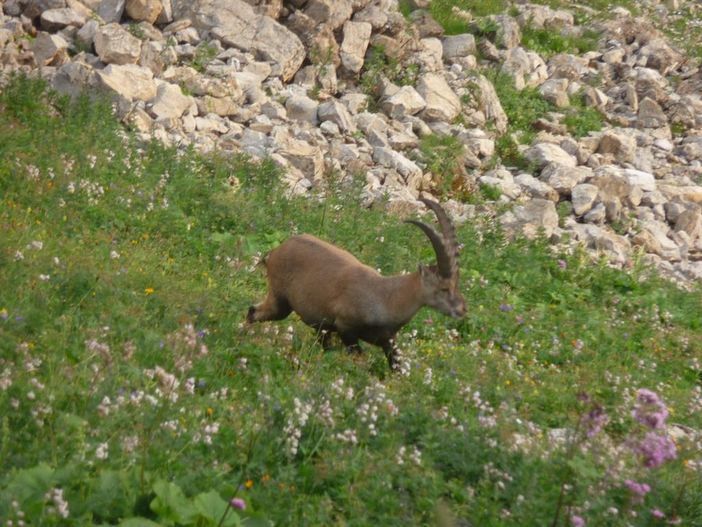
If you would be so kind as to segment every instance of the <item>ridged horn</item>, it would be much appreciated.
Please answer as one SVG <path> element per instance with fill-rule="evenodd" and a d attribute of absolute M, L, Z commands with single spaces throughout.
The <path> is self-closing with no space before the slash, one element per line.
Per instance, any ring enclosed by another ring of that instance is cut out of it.
<path fill-rule="evenodd" d="M 440 275 L 446 278 L 452 278 L 452 268 L 451 259 L 445 247 L 441 236 L 431 227 L 422 222 L 414 220 L 406 220 L 406 223 L 410 223 L 420 228 L 427 236 L 430 240 L 435 252 L 437 261 L 437 265 Z"/>
<path fill-rule="evenodd" d="M 451 276 L 458 279 L 458 245 L 455 228 L 452 222 L 442 207 L 437 202 L 424 198 L 418 199 L 434 212 L 436 216 L 442 231 L 445 250 L 448 255 L 450 262 Z"/>

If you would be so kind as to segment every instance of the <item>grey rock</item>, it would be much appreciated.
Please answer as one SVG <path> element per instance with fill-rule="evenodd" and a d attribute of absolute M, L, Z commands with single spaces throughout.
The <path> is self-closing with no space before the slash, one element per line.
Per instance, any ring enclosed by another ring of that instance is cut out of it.
<path fill-rule="evenodd" d="M 598 203 L 584 215 L 583 220 L 588 223 L 599 224 L 605 223 L 606 215 L 606 209 L 604 203 Z"/>
<path fill-rule="evenodd" d="M 479 101 L 480 109 L 485 116 L 486 120 L 493 124 L 498 133 L 502 134 L 506 132 L 508 124 L 508 118 L 503 108 L 492 83 L 485 77 L 481 75 L 477 75 L 472 80 L 475 86 Z"/>
<path fill-rule="evenodd" d="M 304 7 L 305 14 L 313 19 L 319 24 L 328 24 L 333 31 L 340 27 L 351 18 L 353 11 L 353 4 L 351 0 L 309 0 Z"/>
<path fill-rule="evenodd" d="M 444 60 L 451 60 L 469 55 L 475 55 L 477 52 L 477 48 L 475 38 L 472 34 L 467 33 L 458 35 L 450 36 L 445 37 L 442 41 L 442 55 Z"/>
<path fill-rule="evenodd" d="M 640 231 L 632 239 L 632 243 L 638 246 L 642 246 L 647 252 L 655 254 L 669 261 L 679 261 L 681 258 L 681 252 L 680 248 L 672 239 L 668 237 L 668 226 L 664 223 L 654 220 L 648 220 L 642 222 Z"/>
<path fill-rule="evenodd" d="M 654 100 L 648 97 L 647 97 L 640 101 L 638 110 L 637 123 L 640 128 L 659 128 L 668 124 L 668 120 L 666 115 L 660 105 Z"/>
<path fill-rule="evenodd" d="M 407 116 L 417 114 L 425 108 L 426 102 L 418 92 L 411 86 L 404 86 L 391 96 L 383 100 L 382 105 L 383 110 L 393 119 L 401 119 Z"/>
<path fill-rule="evenodd" d="M 557 162 L 550 162 L 542 171 L 539 178 L 555 190 L 562 196 L 570 196 L 572 189 L 576 186 L 592 176 L 592 170 L 587 167 L 580 167 L 564 165 Z"/>
<path fill-rule="evenodd" d="M 121 19 L 125 8 L 126 0 L 101 0 L 98 5 L 97 13 L 107 24 L 121 21 Z"/>
<path fill-rule="evenodd" d="M 603 133 L 601 136 L 597 152 L 605 154 L 612 154 L 617 161 L 622 162 L 633 162 L 636 151 L 636 142 L 634 138 L 623 133 L 611 130 Z"/>
<path fill-rule="evenodd" d="M 129 17 L 136 21 L 145 21 L 152 24 L 157 20 L 163 8 L 162 0 L 126 0 L 125 10 Z"/>
<path fill-rule="evenodd" d="M 593 206 L 597 198 L 600 189 L 596 186 L 591 184 L 583 183 L 584 184 L 579 184 L 573 187 L 571 193 L 571 201 L 573 205 L 573 211 L 576 216 L 580 216 L 588 212 Z"/>
<path fill-rule="evenodd" d="M 552 187 L 536 178 L 530 174 L 524 173 L 525 174 L 520 174 L 514 178 L 515 183 L 520 185 L 523 193 L 533 198 L 538 198 L 557 202 L 559 198 L 559 194 Z"/>
<path fill-rule="evenodd" d="M 446 121 L 451 121 L 461 112 L 461 104 L 460 100 L 450 87 L 443 76 L 433 73 L 427 73 L 421 76 L 417 84 L 417 91 L 426 102 L 426 106 L 422 113 L 422 117 L 427 120 Z"/>
<path fill-rule="evenodd" d="M 357 74 L 362 69 L 364 62 L 364 57 L 369 43 L 372 30 L 371 24 L 367 22 L 357 22 L 347 21 L 343 27 L 343 40 L 340 49 L 340 56 L 342 64 L 346 70 Z"/>
<path fill-rule="evenodd" d="M 318 110 L 318 117 L 321 122 L 330 121 L 334 123 L 345 133 L 354 133 L 356 130 L 356 126 L 352 117 L 344 105 L 336 100 L 330 100 L 330 101 L 320 104 Z"/>
<path fill-rule="evenodd" d="M 36 62 L 38 66 L 55 65 L 60 65 L 68 60 L 68 43 L 65 39 L 58 35 L 54 35 L 43 32 L 39 32 L 36 38 L 32 43 L 31 48 Z"/>
<path fill-rule="evenodd" d="M 373 150 L 373 160 L 383 166 L 395 170 L 406 178 L 422 175 L 422 170 L 413 162 L 400 153 L 390 148 L 382 147 L 375 147 Z"/>
<path fill-rule="evenodd" d="M 624 264 L 628 262 L 631 249 L 631 244 L 627 239 L 616 235 L 605 228 L 595 225 L 587 223 L 583 224 L 579 223 L 572 223 L 569 228 L 575 233 L 575 239 L 582 242 L 588 248 L 606 256 L 612 261 L 619 264 Z"/>
<path fill-rule="evenodd" d="M 558 145 L 550 143 L 538 143 L 526 150 L 525 155 L 528 160 L 535 164 L 538 168 L 542 168 L 551 163 L 572 168 L 576 166 L 576 158 L 569 154 Z"/>
<path fill-rule="evenodd" d="M 186 110 L 196 103 L 192 97 L 184 95 L 180 87 L 176 85 L 166 82 L 161 82 L 158 86 L 156 95 L 152 102 L 150 110 L 153 115 L 156 119 L 165 119 L 180 118 Z"/>
<path fill-rule="evenodd" d="M 319 123 L 318 115 L 319 103 L 316 101 L 304 95 L 295 95 L 288 98 L 285 103 L 285 107 L 287 112 L 288 118 L 295 121 L 307 122 L 315 126 Z"/>
<path fill-rule="evenodd" d="M 554 202 L 549 200 L 533 199 L 523 205 L 517 206 L 500 217 L 500 222 L 509 234 L 522 234 L 530 238 L 534 238 L 543 230 L 546 237 L 550 237 L 558 227 L 558 216 Z"/>
<path fill-rule="evenodd" d="M 139 58 L 141 51 L 141 41 L 118 24 L 112 23 L 101 27 L 96 31 L 94 39 L 95 48 L 98 55 L 103 62 L 116 65 L 135 64 Z"/>
<path fill-rule="evenodd" d="M 68 26 L 72 26 L 78 28 L 82 27 L 86 20 L 86 16 L 69 8 L 60 8 L 58 9 L 50 9 L 43 12 L 40 18 L 40 23 L 43 30 L 51 32 L 56 32 Z"/>
<path fill-rule="evenodd" d="M 559 108 L 569 107 L 570 103 L 567 91 L 569 84 L 568 79 L 562 78 L 548 79 L 539 87 L 539 91 L 544 98 Z"/>
<path fill-rule="evenodd" d="M 120 65 L 110 64 L 102 70 L 96 72 L 100 82 L 100 86 L 108 91 L 129 101 L 135 100 L 148 101 L 154 98 L 157 92 L 157 88 L 151 71 L 147 68 L 131 64 Z"/>
<path fill-rule="evenodd" d="M 252 52 L 258 57 L 273 63 L 273 75 L 281 76 L 285 82 L 292 78 L 304 60 L 305 56 L 305 49 L 298 37 L 285 27 L 268 17 L 257 14 L 250 5 L 241 0 L 173 0 L 173 8 L 174 18 L 189 18 L 199 31 L 208 32 L 226 45 Z"/>

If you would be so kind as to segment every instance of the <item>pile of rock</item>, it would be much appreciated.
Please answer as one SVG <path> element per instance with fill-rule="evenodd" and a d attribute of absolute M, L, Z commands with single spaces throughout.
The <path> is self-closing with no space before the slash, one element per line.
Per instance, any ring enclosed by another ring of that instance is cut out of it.
<path fill-rule="evenodd" d="M 85 90 L 110 94 L 121 117 L 142 135 L 183 147 L 191 145 L 202 151 L 244 151 L 256 157 L 268 156 L 284 167 L 290 193 L 305 193 L 324 183 L 326 173 L 365 177 L 368 203 L 384 198 L 414 205 L 420 191 L 432 191 L 441 175 L 428 172 L 418 149 L 421 138 L 430 134 L 451 135 L 461 143 L 464 188 L 484 184 L 500 189 L 500 202 L 515 203 L 499 220 L 508 231 L 534 235 L 542 230 L 555 241 L 573 239 L 623 265 L 640 249 L 672 276 L 689 281 L 702 277 L 702 107 L 702 75 L 651 26 L 619 9 L 616 20 L 599 25 L 601 50 L 578 55 L 562 53 L 546 58 L 521 46 L 523 28 L 532 26 L 575 36 L 582 33 L 571 12 L 518 2 L 518 16 L 502 14 L 475 21 L 476 33 L 447 36 L 424 8 L 415 10 L 407 21 L 392 0 L 4 0 L 0 22 L 0 66 L 6 71 L 37 71 L 60 92 L 75 95 Z M 510 76 L 518 89 L 533 87 L 558 108 L 567 108 L 576 95 L 603 114 L 607 129 L 578 138 L 569 135 L 558 112 L 545 115 L 535 124 L 541 131 L 522 151 L 535 169 L 528 173 L 503 165 L 485 172 L 487 161 L 494 161 L 496 138 L 508 132 L 509 122 L 491 81 L 484 75 L 487 67 Z M 379 68 L 371 86 L 358 80 L 363 72 L 377 66 L 369 63 L 372 49 L 380 46 L 413 82 L 405 83 Z M 471 207 L 453 204 L 457 214 L 465 216 Z"/>

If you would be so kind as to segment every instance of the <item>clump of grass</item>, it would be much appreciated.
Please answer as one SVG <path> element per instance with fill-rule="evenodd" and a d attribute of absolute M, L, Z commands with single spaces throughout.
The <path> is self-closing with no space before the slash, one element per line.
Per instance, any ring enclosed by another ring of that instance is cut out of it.
<path fill-rule="evenodd" d="M 463 162 L 464 145 L 456 137 L 449 135 L 430 134 L 422 138 L 419 146 L 421 157 L 427 168 L 435 177 L 439 188 L 443 194 L 453 191 L 459 191 L 463 184 L 463 177 L 465 173 Z"/>
<path fill-rule="evenodd" d="M 390 81 L 401 86 L 408 85 L 414 86 L 418 80 L 419 74 L 419 66 L 416 64 L 404 64 L 399 60 L 386 54 L 385 49 L 381 46 L 374 46 L 368 52 L 360 79 L 359 84 L 363 92 L 369 95 L 370 100 L 369 107 L 373 112 L 378 110 L 378 102 L 379 95 L 377 91 L 382 78 L 386 78 Z"/>
<path fill-rule="evenodd" d="M 203 42 L 196 47 L 194 57 L 192 58 L 191 65 L 195 70 L 201 73 L 204 72 L 207 66 L 217 55 L 217 48 L 213 45 L 207 42 Z"/>
<path fill-rule="evenodd" d="M 556 30 L 542 28 L 538 28 L 528 25 L 522 29 L 522 45 L 526 48 L 534 51 L 545 57 L 560 53 L 565 53 L 580 54 L 597 49 L 597 41 L 599 34 L 594 31 L 585 31 L 581 36 L 569 35 L 564 35 Z"/>
<path fill-rule="evenodd" d="M 513 79 L 509 75 L 496 71 L 488 73 L 492 81 L 503 108 L 509 120 L 509 125 L 512 131 L 520 131 L 524 143 L 530 143 L 535 134 L 532 125 L 536 120 L 551 111 L 555 110 L 554 106 L 543 98 L 537 88 L 527 87 L 520 91 L 515 87 Z"/>
<path fill-rule="evenodd" d="M 456 14 L 455 9 L 466 11 L 474 18 L 497 14 L 501 14 L 507 12 L 508 4 L 503 0 L 488 0 L 484 1 L 466 0 L 433 0 L 430 5 L 429 10 L 432 16 L 444 29 L 447 35 L 461 34 L 469 32 L 470 21 Z"/>

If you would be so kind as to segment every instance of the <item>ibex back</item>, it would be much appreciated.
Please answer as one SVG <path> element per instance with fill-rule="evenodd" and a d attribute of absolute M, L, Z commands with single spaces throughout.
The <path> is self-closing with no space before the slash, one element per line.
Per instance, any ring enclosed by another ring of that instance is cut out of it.
<path fill-rule="evenodd" d="M 398 330 L 410 321 L 416 312 L 425 305 L 458 319 L 465 314 L 465 303 L 459 289 L 458 250 L 454 226 L 439 204 L 429 200 L 421 199 L 438 217 L 441 234 L 424 223 L 413 220 L 407 221 L 421 228 L 432 243 L 437 259 L 436 265 L 426 266 L 420 264 L 417 271 L 412 273 L 385 277 L 370 267 L 363 264 L 348 252 L 310 235 L 292 236 L 271 252 L 266 259 L 268 293 L 263 302 L 249 308 L 247 322 L 285 319 L 294 310 L 306 324 L 325 334 L 325 343 L 331 332 L 337 332 L 349 351 L 360 351 L 359 340 L 383 347 L 391 369 L 396 367 L 396 355 L 394 351 L 394 338 Z"/>

